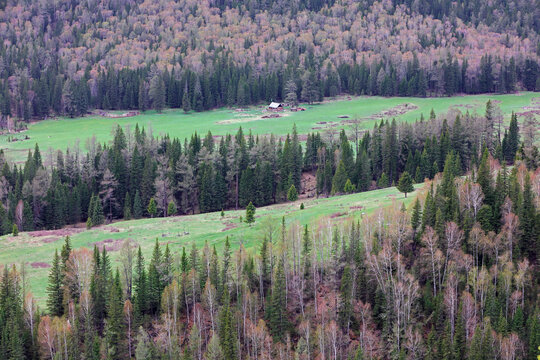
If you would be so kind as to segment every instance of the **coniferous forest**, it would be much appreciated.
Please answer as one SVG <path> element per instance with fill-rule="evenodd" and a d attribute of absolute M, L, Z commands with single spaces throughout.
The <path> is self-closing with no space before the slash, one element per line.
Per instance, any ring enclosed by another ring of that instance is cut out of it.
<path fill-rule="evenodd" d="M 73 117 L 84 115 L 91 109 L 155 109 L 159 111 L 166 107 L 200 111 L 223 106 L 243 106 L 260 102 L 284 100 L 293 88 L 299 100 L 311 102 L 339 94 L 397 96 L 449 96 L 462 93 L 509 93 L 520 90 L 540 91 L 540 16 L 535 1 L 491 1 L 469 0 L 432 2 L 423 0 L 361 1 L 310 0 L 278 1 L 152 1 L 129 0 L 53 1 L 28 0 L 23 3 L 13 0 L 1 0 L 0 5 L 0 76 L 0 127 L 8 125 L 8 117 L 26 121 L 60 115 Z"/>
<path fill-rule="evenodd" d="M 25 247 L 23 258 L 40 247 L 46 258 L 37 263 L 14 256 L 0 266 L 0 360 L 105 360 L 535 360 L 540 354 L 540 205 L 539 98 L 530 93 L 531 105 L 520 109 L 511 99 L 501 108 L 499 101 L 451 106 L 445 112 L 425 114 L 413 122 L 380 119 L 368 130 L 355 118 L 311 133 L 300 133 L 292 120 L 288 135 L 261 134 L 240 126 L 229 134 L 215 134 L 202 128 L 185 139 L 154 133 L 149 125 L 113 126 L 110 141 L 100 142 L 94 136 L 58 150 L 37 142 L 20 163 L 0 147 L 0 248 L 10 256 L 14 247 Z M 530 0 L 74 0 L 0 0 L 0 135 L 23 131 L 41 120 L 60 117 L 73 124 L 89 113 L 116 115 L 115 109 L 132 113 L 179 108 L 188 113 L 224 107 L 241 109 L 263 102 L 280 101 L 294 108 L 301 102 L 311 104 L 340 96 L 431 97 L 540 91 L 540 5 Z M 229 214 L 240 210 L 238 239 L 228 232 L 197 242 L 184 229 L 185 238 L 166 241 L 161 224 L 192 219 Z M 154 224 L 158 230 L 146 238 L 134 231 L 129 238 L 118 238 L 118 248 L 69 236 L 30 241 L 33 234 L 77 229 L 89 238 L 123 220 L 125 224 Z M 362 191 L 356 210 L 317 217 L 295 216 L 326 205 L 320 198 L 335 196 L 345 204 Z M 364 199 L 378 204 L 383 195 L 389 206 L 363 212 Z M 38 267 L 47 278 L 40 295 L 34 284 Z M 267 209 L 278 212 L 280 217 L 260 219 Z M 245 228 L 258 233 L 256 239 L 246 239 Z"/>
<path fill-rule="evenodd" d="M 260 247 L 232 249 L 228 239 L 219 253 L 214 246 L 183 246 L 181 253 L 172 253 L 168 245 L 156 241 L 151 257 L 145 259 L 135 238 L 123 241 L 119 262 L 113 264 L 105 248 L 73 248 L 68 235 L 61 249 L 51 256 L 45 308 L 39 307 L 19 268 L 6 266 L 0 279 L 0 357 L 7 359 L 272 359 L 524 359 L 536 359 L 540 330 L 538 259 L 540 254 L 539 156 L 535 141 L 537 123 L 533 117 L 520 124 L 514 114 L 508 127 L 499 128 L 496 119 L 497 105 L 487 102 L 485 115 L 472 117 L 469 113 L 452 119 L 434 114 L 413 124 L 382 122 L 358 138 L 343 131 L 333 134 L 309 134 L 302 146 L 295 128 L 285 139 L 244 134 L 242 129 L 217 141 L 209 134 L 184 140 L 156 137 L 137 127 L 130 133 L 118 127 L 110 144 L 93 144 L 85 155 L 72 148 L 58 154 L 47 168 L 37 145 L 22 167 L 3 161 L 2 176 L 5 206 L 0 206 L 3 233 L 46 228 L 86 221 L 89 228 L 115 219 L 165 216 L 246 207 L 246 222 L 254 222 L 255 207 L 294 199 L 302 190 L 302 175 L 315 173 L 317 195 L 324 196 L 397 185 L 401 192 L 410 192 L 413 182 L 427 181 L 410 209 L 396 203 L 371 215 L 335 224 L 324 221 L 309 225 L 283 221 L 261 235 Z"/>

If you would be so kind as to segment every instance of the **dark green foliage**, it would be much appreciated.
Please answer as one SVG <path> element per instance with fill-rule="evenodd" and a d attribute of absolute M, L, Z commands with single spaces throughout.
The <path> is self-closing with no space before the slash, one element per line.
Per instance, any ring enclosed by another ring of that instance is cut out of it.
<path fill-rule="evenodd" d="M 48 295 L 47 300 L 47 304 L 48 312 L 53 315 L 57 316 L 61 316 L 63 313 L 63 280 L 61 260 L 56 250 L 53 260 L 51 268 L 49 272 L 47 291 Z"/>
<path fill-rule="evenodd" d="M 255 207 L 251 201 L 246 208 L 246 215 L 245 219 L 246 223 L 250 224 L 254 222 L 255 220 L 255 211 L 256 211 Z"/>
<path fill-rule="evenodd" d="M 285 277 L 282 261 L 277 266 L 274 276 L 273 287 L 267 307 L 266 314 L 269 329 L 275 341 L 283 342 L 287 333 L 289 330 L 290 325 L 286 308 L 286 300 Z"/>
<path fill-rule="evenodd" d="M 379 188 L 385 188 L 389 186 L 388 180 L 388 176 L 383 172 L 380 177 L 377 184 Z"/>
<path fill-rule="evenodd" d="M 348 179 L 347 174 L 347 172 L 343 160 L 341 160 L 338 165 L 334 176 L 332 180 L 332 194 L 339 194 L 344 192 L 345 185 Z"/>
<path fill-rule="evenodd" d="M 349 332 L 351 322 L 351 318 L 353 314 L 352 293 L 352 278 L 350 266 L 346 266 L 344 270 L 341 278 L 340 295 L 340 299 L 338 311 L 338 318 L 340 325 L 344 331 Z"/>
<path fill-rule="evenodd" d="M 171 200 L 168 205 L 167 212 L 167 214 L 168 216 L 172 216 L 176 215 L 177 211 L 177 209 L 175 203 Z"/>
<path fill-rule="evenodd" d="M 137 190 L 135 195 L 133 207 L 133 215 L 135 219 L 141 218 L 143 215 L 143 208 L 142 201 L 140 195 L 139 190 Z"/>
<path fill-rule="evenodd" d="M 405 194 L 405 198 L 407 197 L 407 193 L 414 191 L 413 180 L 407 171 L 403 172 L 399 180 L 399 182 L 397 186 L 397 189 L 401 192 Z"/>
<path fill-rule="evenodd" d="M 132 209 L 131 211 L 132 206 L 131 199 L 129 192 L 126 192 L 126 196 L 124 202 L 124 206 L 123 215 L 124 219 L 128 220 L 131 219 Z"/>
<path fill-rule="evenodd" d="M 289 189 L 287 193 L 287 200 L 290 201 L 296 201 L 298 198 L 298 194 L 295 186 L 292 184 Z"/>
<path fill-rule="evenodd" d="M 225 297 L 224 304 L 221 309 L 219 320 L 219 333 L 220 343 L 223 353 L 223 360 L 237 360 L 238 356 L 237 335 L 236 337 L 237 332 L 235 326 L 232 310 L 230 304 L 228 294 Z"/>
<path fill-rule="evenodd" d="M 149 202 L 148 204 L 147 211 L 150 216 L 152 218 L 156 216 L 157 212 L 157 204 L 154 198 L 152 197 Z"/>
<path fill-rule="evenodd" d="M 348 194 L 355 192 L 356 188 L 355 187 L 351 182 L 350 179 L 347 179 L 347 180 L 344 187 L 344 192 Z"/>

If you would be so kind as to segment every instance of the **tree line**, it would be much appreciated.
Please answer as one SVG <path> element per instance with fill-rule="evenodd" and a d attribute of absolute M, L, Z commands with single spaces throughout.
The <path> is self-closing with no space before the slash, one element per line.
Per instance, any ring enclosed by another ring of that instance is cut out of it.
<path fill-rule="evenodd" d="M 254 68 L 234 65 L 229 52 L 216 51 L 212 60 L 214 70 L 201 73 L 185 70 L 177 72 L 174 68 L 162 71 L 153 66 L 135 70 L 127 68 L 117 70 L 111 67 L 98 70 L 95 82 L 92 78 L 90 66 L 79 79 L 73 79 L 66 75 L 61 63 L 43 70 L 37 69 L 35 77 L 21 74 L 17 91 L 10 91 L 8 78 L 0 79 L 0 127 L 8 128 L 8 115 L 24 121 L 36 118 L 42 119 L 54 115 L 62 115 L 72 117 L 83 116 L 93 109 L 137 109 L 141 111 L 153 109 L 159 112 L 166 108 L 182 109 L 186 112 L 193 111 L 202 111 L 225 106 L 245 106 L 266 101 L 285 101 L 296 105 L 299 101 L 311 103 L 341 94 L 395 96 L 428 96 L 485 93 L 510 93 L 522 88 L 532 91 L 539 89 L 540 67 L 536 61 L 528 59 L 518 64 L 513 57 L 508 60 L 494 59 L 490 54 L 481 58 L 478 78 L 471 78 L 467 73 L 469 65 L 466 58 L 461 62 L 449 55 L 434 68 L 422 68 L 416 56 L 406 64 L 406 70 L 402 72 L 398 67 L 386 60 L 369 64 L 364 58 L 360 63 L 321 66 L 321 61 L 310 55 L 305 70 L 298 67 L 298 54 L 292 54 L 284 69 L 275 72 L 261 73 Z M 178 57 L 176 65 L 182 61 Z"/>
<path fill-rule="evenodd" d="M 41 309 L 25 284 L 24 270 L 6 266 L 0 279 L 0 353 L 3 359 L 157 359 L 210 360 L 318 358 L 340 359 L 535 359 L 540 338 L 539 279 L 534 275 L 540 253 L 540 212 L 538 206 L 538 172 L 529 171 L 521 160 L 510 170 L 491 156 L 486 147 L 477 166 L 467 176 L 456 176 L 461 171 L 453 153 L 446 155 L 443 171 L 429 181 L 409 209 L 397 203 L 372 215 L 333 224 L 328 217 L 309 225 L 268 218 L 258 247 L 246 250 L 240 243 L 235 251 L 227 237 L 219 252 L 210 244 L 173 249 L 156 241 L 148 260 L 134 240 L 125 239 L 115 264 L 106 248 L 73 248 L 69 236 L 54 255 L 49 273 L 46 309 Z"/>
<path fill-rule="evenodd" d="M 321 196 L 365 191 L 397 185 L 401 175 L 406 172 L 411 182 L 420 183 L 442 171 L 447 154 L 454 154 L 459 175 L 478 165 L 484 145 L 501 162 L 512 164 L 516 156 L 526 162 L 528 168 L 536 168 L 540 160 L 535 142 L 536 119 L 528 116 L 523 123 L 523 132 L 519 128 L 517 115 L 512 114 L 509 128 L 503 126 L 503 116 L 496 104 L 487 102 L 485 116 L 466 114 L 446 114 L 455 118 L 448 122 L 445 116 L 437 117 L 433 111 L 428 119 L 421 118 L 413 124 L 385 121 L 375 124 L 373 130 L 362 132 L 358 120 L 340 131 L 331 128 L 324 133 L 311 133 L 301 139 L 294 126 L 291 135 L 278 139 L 274 136 L 256 136 L 244 133 L 241 127 L 235 135 L 225 135 L 218 140 L 209 132 L 203 137 L 196 133 L 183 141 L 168 136 L 156 137 L 137 125 L 134 130 L 116 127 L 112 142 L 102 144 L 88 138 L 86 154 L 77 148 L 47 154 L 46 167 L 38 143 L 23 165 L 9 164 L 0 150 L 0 205 L 0 235 L 20 230 L 55 229 L 85 221 L 90 228 L 113 220 L 198 213 L 243 208 L 251 202 L 257 207 L 297 199 L 298 195 L 307 192 Z M 302 183 L 303 173 L 310 173 L 316 178 L 313 185 Z"/>

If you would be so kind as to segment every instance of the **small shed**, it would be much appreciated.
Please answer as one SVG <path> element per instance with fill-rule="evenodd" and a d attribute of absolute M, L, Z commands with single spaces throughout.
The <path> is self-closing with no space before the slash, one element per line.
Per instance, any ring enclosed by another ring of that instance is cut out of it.
<path fill-rule="evenodd" d="M 283 110 L 284 106 L 284 104 L 282 103 L 271 102 L 269 106 L 268 105 L 268 110 L 276 111 L 280 111 Z"/>

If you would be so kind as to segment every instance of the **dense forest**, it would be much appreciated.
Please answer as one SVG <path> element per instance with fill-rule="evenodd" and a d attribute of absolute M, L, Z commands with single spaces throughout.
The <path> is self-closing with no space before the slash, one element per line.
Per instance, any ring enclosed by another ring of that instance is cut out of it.
<path fill-rule="evenodd" d="M 537 269 L 540 252 L 540 174 L 518 159 L 511 169 L 493 157 L 486 146 L 469 176 L 461 176 L 463 163 L 454 151 L 446 154 L 442 172 L 426 183 L 424 190 L 408 210 L 397 202 L 388 209 L 381 209 L 373 215 L 334 224 L 327 217 L 314 224 L 287 223 L 285 216 L 281 221 L 270 221 L 261 236 L 261 247 L 247 250 L 243 246 L 233 252 L 227 238 L 220 252 L 207 244 L 201 249 L 194 245 L 173 255 L 169 245 L 156 242 L 150 259 L 145 259 L 135 240 L 125 239 L 117 264 L 113 264 L 106 249 L 73 248 L 67 236 L 60 252 L 52 254 L 46 309 L 38 308 L 34 297 L 25 284 L 24 268 L 5 267 L 0 279 L 0 358 L 5 359 L 180 359 L 184 360 L 293 359 L 471 359 L 535 359 L 540 338 L 539 278 Z M 442 123 L 442 138 L 447 130 Z"/>
<path fill-rule="evenodd" d="M 478 166 L 484 146 L 502 163 L 512 164 L 517 155 L 531 170 L 539 166 L 540 158 L 535 142 L 538 123 L 534 116 L 526 116 L 520 132 L 517 116 L 513 114 L 508 130 L 503 124 L 503 117 L 498 105 L 489 101 L 483 116 L 451 112 L 438 118 L 433 111 L 428 119 L 421 118 L 414 124 L 380 121 L 372 131 L 362 132 L 355 122 L 346 130 L 332 130 L 323 134 L 315 133 L 300 137 L 294 127 L 291 135 L 277 139 L 273 136 L 245 135 L 241 127 L 236 134 L 216 138 L 209 132 L 205 137 L 195 134 L 183 141 L 167 136 L 155 137 L 136 126 L 134 130 L 117 127 L 111 143 L 99 144 L 93 139 L 87 139 L 87 153 L 75 148 L 42 155 L 38 144 L 22 166 L 9 163 L 0 152 L 0 234 L 11 233 L 14 225 L 20 230 L 57 229 L 67 225 L 86 221 L 89 228 L 112 220 L 218 211 L 225 209 L 246 207 L 251 201 L 256 207 L 296 199 L 299 194 L 324 196 L 370 190 L 396 185 L 402 174 L 407 173 L 416 184 L 431 178 L 443 170 L 447 154 L 454 154 L 458 176 Z M 316 184 L 307 184 L 302 180 L 308 175 L 314 176 Z"/>
<path fill-rule="evenodd" d="M 133 0 L 47 1 L 30 0 L 23 2 L 2 0 L 0 7 L 0 127 L 9 127 L 9 118 L 26 121 L 58 115 L 80 116 L 92 109 L 162 109 L 166 107 L 200 111 L 221 106 L 243 106 L 263 101 L 280 100 L 313 102 L 325 97 L 346 93 L 391 96 L 430 96 L 469 93 L 508 92 L 540 89 L 540 53 L 539 10 L 534 1 L 489 1 L 470 0 L 450 1 L 354 1 L 350 0 L 244 1 L 137 1 Z"/>

